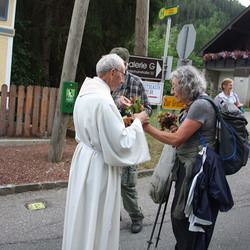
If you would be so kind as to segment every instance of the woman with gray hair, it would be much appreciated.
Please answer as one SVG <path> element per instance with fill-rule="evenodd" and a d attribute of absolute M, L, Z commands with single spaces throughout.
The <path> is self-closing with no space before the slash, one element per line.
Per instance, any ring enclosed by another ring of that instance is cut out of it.
<path fill-rule="evenodd" d="M 192 146 L 200 146 L 200 139 L 194 133 L 199 130 L 199 131 L 206 142 L 211 142 L 215 141 L 216 114 L 211 104 L 207 100 L 197 98 L 202 95 L 208 95 L 205 93 L 206 87 L 206 83 L 205 79 L 199 71 L 192 66 L 183 66 L 172 72 L 171 77 L 172 85 L 171 92 L 179 102 L 186 105 L 180 119 L 181 126 L 178 129 L 174 126 L 171 127 L 171 133 L 158 130 L 150 125 L 144 126 L 144 130 L 149 134 L 165 144 L 169 144 L 177 147 L 184 148 Z"/>
<path fill-rule="evenodd" d="M 187 203 L 190 184 L 194 175 L 196 159 L 198 154 L 202 148 L 201 142 L 198 135 L 204 139 L 208 148 L 214 153 L 216 146 L 216 114 L 214 109 L 210 102 L 199 97 L 205 95 L 206 86 L 206 82 L 204 77 L 197 69 L 192 66 L 181 66 L 171 74 L 172 87 L 170 92 L 176 97 L 178 101 L 186 105 L 183 111 L 179 117 L 179 127 L 175 126 L 170 127 L 170 132 L 161 131 L 149 125 L 144 125 L 144 131 L 161 142 L 177 147 L 176 152 L 176 159 L 174 167 L 172 171 L 172 181 L 176 181 L 175 188 L 175 192 L 171 210 L 171 218 L 173 231 L 176 239 L 176 245 L 175 249 L 182 250 L 202 250 L 208 248 L 212 235 L 219 208 L 219 202 L 215 201 L 209 196 L 209 208 L 211 208 L 211 221 L 205 226 L 201 225 L 201 231 L 197 231 L 190 228 L 191 223 L 187 217 L 185 210 Z M 225 174 L 221 173 L 220 178 L 225 182 Z"/>

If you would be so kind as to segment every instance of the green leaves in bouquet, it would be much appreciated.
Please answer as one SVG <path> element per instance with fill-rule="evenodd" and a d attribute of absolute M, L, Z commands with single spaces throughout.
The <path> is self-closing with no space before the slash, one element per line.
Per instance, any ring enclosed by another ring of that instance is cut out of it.
<path fill-rule="evenodd" d="M 140 98 L 130 98 L 131 102 L 132 102 L 133 106 L 129 107 L 126 108 L 125 111 L 126 114 L 130 114 L 133 115 L 135 113 L 139 113 L 143 111 L 144 111 L 144 107 L 141 103 L 141 102 Z"/>

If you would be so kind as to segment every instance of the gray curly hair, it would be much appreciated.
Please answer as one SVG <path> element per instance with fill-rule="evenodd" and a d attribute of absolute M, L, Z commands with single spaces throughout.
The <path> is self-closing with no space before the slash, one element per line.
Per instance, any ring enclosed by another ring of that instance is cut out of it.
<path fill-rule="evenodd" d="M 197 96 L 206 91 L 207 85 L 207 83 L 203 74 L 196 69 L 195 67 L 191 66 L 187 65 L 189 66 L 181 66 L 171 73 L 171 80 L 174 76 L 177 80 L 178 85 L 174 88 L 179 91 L 183 98 L 186 98 L 190 100 L 194 100 L 198 97 Z"/>

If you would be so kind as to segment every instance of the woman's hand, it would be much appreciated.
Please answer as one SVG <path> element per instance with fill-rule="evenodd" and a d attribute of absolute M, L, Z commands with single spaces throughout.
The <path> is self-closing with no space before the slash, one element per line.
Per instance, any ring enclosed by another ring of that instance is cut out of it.
<path fill-rule="evenodd" d="M 175 133 L 178 129 L 178 126 L 176 125 L 171 125 L 169 130 L 170 130 L 171 133 Z"/>
<path fill-rule="evenodd" d="M 150 120 L 146 112 L 144 111 L 142 111 L 142 112 L 134 114 L 133 117 L 134 119 L 138 118 L 141 122 L 143 126 L 144 125 L 149 124 Z"/>

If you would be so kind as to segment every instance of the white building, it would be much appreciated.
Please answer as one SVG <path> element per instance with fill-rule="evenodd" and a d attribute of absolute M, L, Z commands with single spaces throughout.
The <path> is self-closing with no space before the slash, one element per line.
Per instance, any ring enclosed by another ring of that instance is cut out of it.
<path fill-rule="evenodd" d="M 15 35 L 15 31 L 14 27 L 15 19 L 16 4 L 16 0 L 0 0 L 0 89 L 2 84 L 7 84 L 9 87 L 10 85 L 11 70 L 12 60 L 13 40 Z"/>

